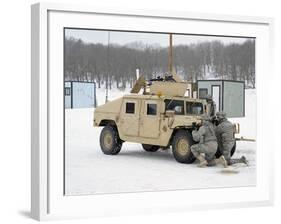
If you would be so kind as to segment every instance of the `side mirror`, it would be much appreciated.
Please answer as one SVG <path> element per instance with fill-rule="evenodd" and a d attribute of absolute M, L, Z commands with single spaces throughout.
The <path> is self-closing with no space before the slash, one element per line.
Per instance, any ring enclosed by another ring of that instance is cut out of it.
<path fill-rule="evenodd" d="M 165 112 L 165 116 L 168 117 L 174 117 L 175 113 L 175 111 L 173 110 L 168 110 Z"/>

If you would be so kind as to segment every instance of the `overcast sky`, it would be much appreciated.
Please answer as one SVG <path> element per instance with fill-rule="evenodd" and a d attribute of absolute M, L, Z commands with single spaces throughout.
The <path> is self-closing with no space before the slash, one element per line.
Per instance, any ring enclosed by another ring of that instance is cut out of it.
<path fill-rule="evenodd" d="M 66 37 L 72 37 L 77 39 L 81 39 L 83 41 L 87 43 L 100 43 L 106 45 L 108 44 L 108 37 L 110 36 L 110 44 L 115 44 L 124 45 L 129 44 L 133 42 L 141 42 L 146 45 L 157 45 L 163 47 L 167 47 L 169 44 L 169 35 L 167 34 L 150 33 L 136 32 L 126 32 L 110 31 L 110 35 L 108 31 L 91 30 L 75 29 L 66 29 L 65 32 Z M 207 36 L 182 35 L 174 34 L 173 37 L 173 45 L 175 46 L 181 44 L 188 44 L 209 41 L 219 40 L 225 44 L 236 43 L 241 43 L 247 40 L 248 38 L 221 37 Z"/>

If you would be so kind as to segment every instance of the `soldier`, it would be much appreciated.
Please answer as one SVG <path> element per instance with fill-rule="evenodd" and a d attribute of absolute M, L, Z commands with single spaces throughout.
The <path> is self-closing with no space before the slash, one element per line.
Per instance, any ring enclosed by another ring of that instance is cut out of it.
<path fill-rule="evenodd" d="M 220 149 L 228 164 L 229 165 L 231 165 L 235 163 L 243 163 L 247 164 L 247 159 L 243 156 L 239 159 L 231 159 L 231 151 L 235 144 L 234 130 L 234 126 L 231 122 L 227 120 L 226 113 L 222 111 L 220 111 L 216 113 L 217 121 L 218 119 L 218 124 L 215 130 L 218 142 L 219 148 Z"/>
<path fill-rule="evenodd" d="M 202 126 L 198 129 L 200 130 L 193 130 L 192 132 L 192 136 L 194 140 L 198 143 L 191 146 L 191 150 L 193 154 L 199 161 L 199 167 L 205 167 L 207 166 L 209 162 L 217 164 L 220 163 L 225 167 L 227 166 L 227 163 L 223 156 L 216 160 L 214 158 L 218 147 L 213 124 L 210 122 L 210 118 L 208 116 L 204 115 L 203 117 L 202 115 Z"/>

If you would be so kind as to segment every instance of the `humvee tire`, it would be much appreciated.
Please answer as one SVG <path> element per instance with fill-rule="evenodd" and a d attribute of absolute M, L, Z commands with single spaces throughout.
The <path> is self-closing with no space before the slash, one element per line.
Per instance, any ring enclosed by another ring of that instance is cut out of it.
<path fill-rule="evenodd" d="M 215 155 L 217 159 L 218 158 L 222 155 L 220 148 L 219 150 L 219 146 Z M 231 158 L 233 156 L 236 150 L 236 140 L 235 143 L 232 149 L 231 150 Z"/>
<path fill-rule="evenodd" d="M 156 145 L 142 144 L 142 145 L 143 149 L 148 152 L 155 152 L 161 147 Z"/>
<path fill-rule="evenodd" d="M 108 125 L 103 128 L 101 133 L 100 136 L 100 144 L 102 152 L 107 155 L 115 155 L 119 153 L 121 149 L 123 141 L 122 143 L 122 141 L 119 137 L 118 131 L 116 127 Z"/>
<path fill-rule="evenodd" d="M 180 130 L 178 131 L 177 131 L 173 138 L 172 143 L 172 149 L 173 155 L 176 160 L 177 161 L 181 163 L 187 163 L 189 164 L 194 162 L 195 160 L 195 158 L 191 151 L 191 148 L 190 148 L 193 143 L 192 137 L 190 133 L 186 130 Z"/>

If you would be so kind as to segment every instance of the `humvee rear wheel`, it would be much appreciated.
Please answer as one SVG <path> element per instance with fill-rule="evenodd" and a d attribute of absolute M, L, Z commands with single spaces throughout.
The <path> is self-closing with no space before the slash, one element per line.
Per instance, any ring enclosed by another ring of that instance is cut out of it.
<path fill-rule="evenodd" d="M 110 126 L 105 126 L 102 130 L 101 134 L 100 135 L 100 144 L 102 152 L 107 155 L 115 155 L 119 153 L 121 149 L 122 145 L 122 141 L 119 137 L 118 131 L 116 127 Z"/>
<path fill-rule="evenodd" d="M 217 159 L 218 158 L 222 155 L 221 149 L 220 151 L 219 146 L 215 155 Z M 233 156 L 236 150 L 236 141 L 232 149 L 231 150 L 231 158 Z"/>
<path fill-rule="evenodd" d="M 160 147 L 156 145 L 142 144 L 142 146 L 145 151 L 152 152 L 156 152 Z"/>
<path fill-rule="evenodd" d="M 193 163 L 195 160 L 195 158 L 192 153 L 190 148 L 193 143 L 192 137 L 188 131 L 184 130 L 181 130 L 177 132 L 173 138 L 172 145 L 172 149 L 174 157 L 178 162 L 183 163 Z"/>

